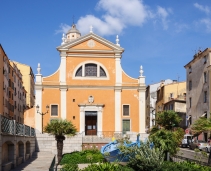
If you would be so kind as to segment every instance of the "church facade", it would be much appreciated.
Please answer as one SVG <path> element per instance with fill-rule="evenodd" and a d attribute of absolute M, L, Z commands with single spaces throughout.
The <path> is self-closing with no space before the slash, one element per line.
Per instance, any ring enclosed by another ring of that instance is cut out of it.
<path fill-rule="evenodd" d="M 124 72 L 121 66 L 121 59 L 124 49 L 119 44 L 118 35 L 115 44 L 97 35 L 90 28 L 90 32 L 87 35 L 81 36 L 80 32 L 76 29 L 76 25 L 73 24 L 70 30 L 63 36 L 61 45 L 57 49 L 60 53 L 61 62 L 60 66 L 56 72 L 49 76 L 43 77 L 41 73 L 41 65 L 38 63 L 35 86 L 36 100 L 36 106 L 39 106 L 35 112 L 35 126 L 38 131 L 41 131 L 44 126 L 53 119 L 64 119 L 71 120 L 79 132 L 84 132 L 85 135 L 96 135 L 100 132 L 105 131 L 124 132 L 129 131 L 134 132 L 145 133 L 145 89 L 146 91 L 145 79 L 142 66 L 140 68 L 140 75 L 137 79 L 129 76 Z M 43 117 L 43 122 L 41 115 L 37 113 L 37 110 L 45 112 L 47 110 L 49 111 Z M 47 105 L 49 108 L 45 109 Z"/>

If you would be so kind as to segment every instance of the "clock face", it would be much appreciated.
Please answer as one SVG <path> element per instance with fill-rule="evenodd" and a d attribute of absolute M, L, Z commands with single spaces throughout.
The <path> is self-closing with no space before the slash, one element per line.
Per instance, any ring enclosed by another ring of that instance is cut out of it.
<path fill-rule="evenodd" d="M 87 42 L 88 47 L 92 48 L 93 46 L 94 48 L 95 44 L 94 39 L 93 41 L 92 39 Z"/>

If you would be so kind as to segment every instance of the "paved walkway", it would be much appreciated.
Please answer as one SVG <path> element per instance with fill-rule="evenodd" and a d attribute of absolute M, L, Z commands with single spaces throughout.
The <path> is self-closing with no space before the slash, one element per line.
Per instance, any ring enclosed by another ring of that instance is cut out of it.
<path fill-rule="evenodd" d="M 54 155 L 48 152 L 35 152 L 32 157 L 25 162 L 21 164 L 15 168 L 10 171 L 48 171 L 54 156 Z"/>

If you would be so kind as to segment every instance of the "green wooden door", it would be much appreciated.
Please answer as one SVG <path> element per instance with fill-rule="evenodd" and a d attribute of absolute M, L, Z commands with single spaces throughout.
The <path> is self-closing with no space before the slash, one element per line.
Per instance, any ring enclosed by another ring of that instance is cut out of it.
<path fill-rule="evenodd" d="M 123 127 L 122 126 L 123 130 L 123 134 L 127 133 L 126 132 L 126 131 L 130 131 L 130 120 L 123 120 L 123 125 L 122 123 Z"/>

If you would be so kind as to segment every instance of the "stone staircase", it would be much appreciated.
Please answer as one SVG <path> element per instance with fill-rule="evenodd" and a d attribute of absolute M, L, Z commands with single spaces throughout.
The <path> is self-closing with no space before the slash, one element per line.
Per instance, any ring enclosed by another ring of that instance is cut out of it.
<path fill-rule="evenodd" d="M 54 154 L 52 154 L 49 152 L 34 152 L 31 158 L 26 161 L 15 168 L 10 171 L 48 171 L 54 156 Z"/>

